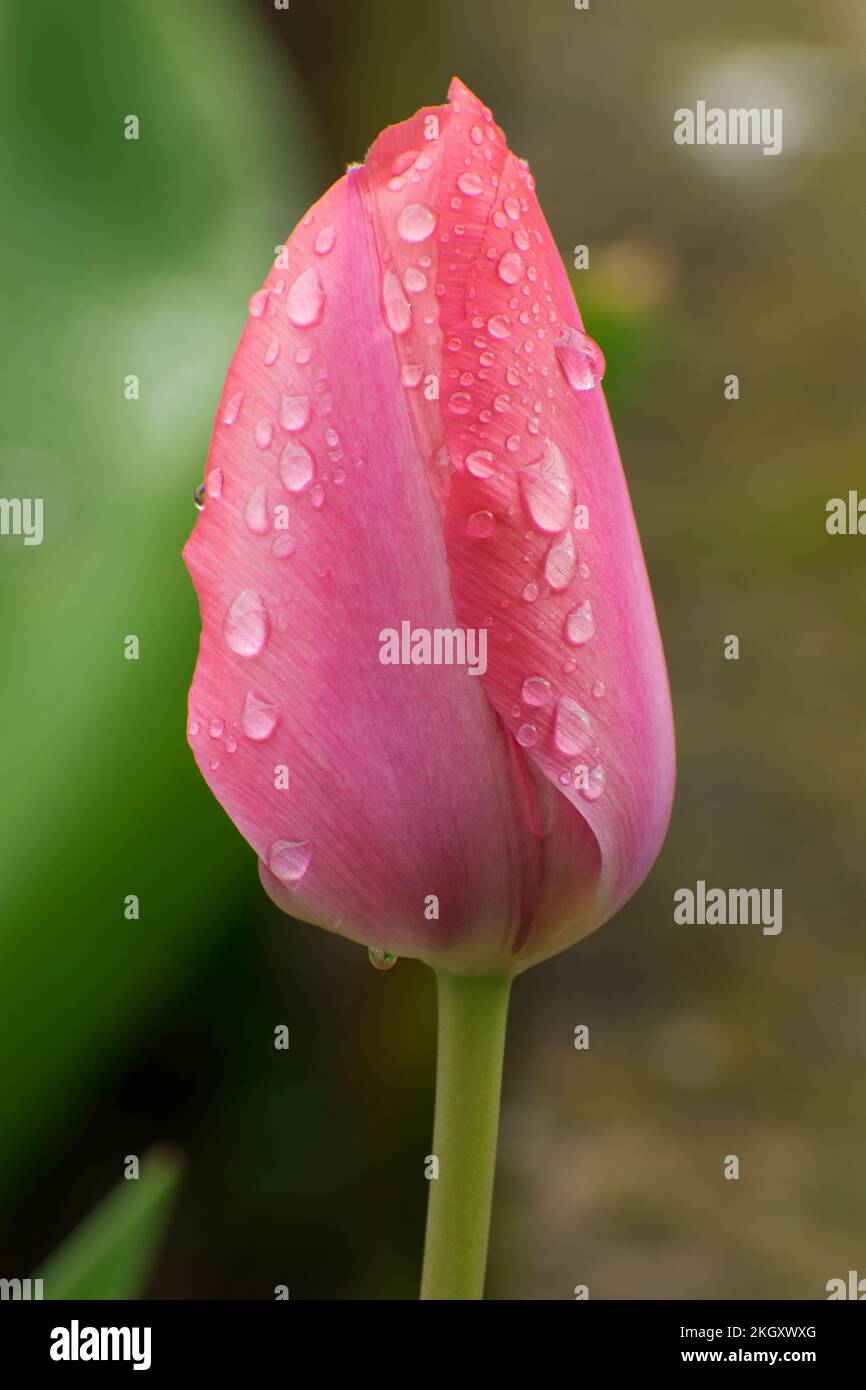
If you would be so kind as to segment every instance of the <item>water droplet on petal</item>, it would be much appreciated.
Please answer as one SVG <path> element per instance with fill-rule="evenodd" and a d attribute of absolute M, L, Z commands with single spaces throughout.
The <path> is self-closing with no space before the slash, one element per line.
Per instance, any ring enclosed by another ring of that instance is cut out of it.
<path fill-rule="evenodd" d="M 279 413 L 279 422 L 282 428 L 288 432 L 299 432 L 306 428 L 309 422 L 311 413 L 310 398 L 306 395 L 287 395 L 282 397 Z"/>
<path fill-rule="evenodd" d="M 503 205 L 506 213 L 511 220 L 518 220 L 520 216 L 520 205 L 517 197 L 507 197 L 504 201 Z"/>
<path fill-rule="evenodd" d="M 535 463 L 522 467 L 519 471 L 519 482 L 522 500 L 528 516 L 534 526 L 540 531 L 546 533 L 556 533 L 565 529 L 572 516 L 574 504 L 574 490 L 569 468 L 561 452 L 552 441 L 548 439 L 543 457 Z"/>
<path fill-rule="evenodd" d="M 280 457 L 278 467 L 283 484 L 287 491 L 295 493 L 303 490 L 310 482 L 314 473 L 314 461 L 309 451 L 297 441 L 291 440 L 285 446 Z"/>
<path fill-rule="evenodd" d="M 293 537 L 286 532 L 283 532 L 275 537 L 271 547 L 271 552 L 277 559 L 284 559 L 289 557 L 293 554 L 296 547 L 296 543 Z"/>
<path fill-rule="evenodd" d="M 466 534 L 473 539 L 487 539 L 492 535 L 495 529 L 495 521 L 493 515 L 490 511 L 483 510 L 475 512 L 469 517 L 466 527 Z"/>
<path fill-rule="evenodd" d="M 265 535 L 269 529 L 269 519 L 265 484 L 260 484 L 251 493 L 246 506 L 244 515 L 245 523 L 250 531 L 258 535 Z"/>
<path fill-rule="evenodd" d="M 279 711 L 277 705 L 266 696 L 252 690 L 247 690 L 241 716 L 241 725 L 244 735 L 254 741 L 265 741 L 273 734 L 279 719 Z"/>
<path fill-rule="evenodd" d="M 544 578 L 553 592 L 563 592 L 573 580 L 576 570 L 576 549 L 572 533 L 568 531 L 560 538 L 554 541 L 548 550 L 544 565 Z"/>
<path fill-rule="evenodd" d="M 226 612 L 223 623 L 223 636 L 230 649 L 240 655 L 247 657 L 257 656 L 264 649 L 269 631 L 269 619 L 261 597 L 256 591 L 247 589 L 241 592 Z"/>
<path fill-rule="evenodd" d="M 419 364 L 404 364 L 401 371 L 401 376 L 402 384 L 411 389 L 417 387 L 420 383 L 423 372 L 423 367 Z"/>
<path fill-rule="evenodd" d="M 406 332 L 411 324 L 411 307 L 405 297 L 399 277 L 392 271 L 387 270 L 383 278 L 383 299 L 386 319 L 389 327 L 395 334 L 400 335 Z"/>
<path fill-rule="evenodd" d="M 460 191 L 467 196 L 474 197 L 480 195 L 483 191 L 483 181 L 479 175 L 469 170 L 458 175 L 457 184 Z"/>
<path fill-rule="evenodd" d="M 494 475 L 495 471 L 494 456 L 489 450 L 476 450 L 469 453 L 465 459 L 465 467 L 472 476 L 479 479 L 485 479 Z"/>
<path fill-rule="evenodd" d="M 225 725 L 223 720 L 219 718 L 215 718 L 210 722 L 208 730 L 209 736 L 214 739 L 221 738 L 224 732 Z"/>
<path fill-rule="evenodd" d="M 244 398 L 244 392 L 238 392 L 229 398 L 225 406 L 222 418 L 224 424 L 228 426 L 232 425 L 236 420 Z"/>
<path fill-rule="evenodd" d="M 597 679 L 592 688 L 592 693 L 594 697 L 600 699 L 605 695 L 606 688 L 603 682 Z"/>
<path fill-rule="evenodd" d="M 521 698 L 524 704 L 534 707 L 541 707 L 550 702 L 553 697 L 553 689 L 550 683 L 546 678 L 539 676 L 532 676 L 525 679 L 521 688 Z"/>
<path fill-rule="evenodd" d="M 265 310 L 270 293 L 270 289 L 261 289 L 251 296 L 248 306 L 249 312 L 252 317 L 258 318 L 262 316 Z"/>
<path fill-rule="evenodd" d="M 524 747 L 530 747 L 537 743 L 539 734 L 538 728 L 534 724 L 528 723 L 524 723 L 518 728 L 516 737 L 519 744 Z"/>
<path fill-rule="evenodd" d="M 223 483 L 223 473 L 221 468 L 217 467 L 210 470 L 207 475 L 205 482 L 206 491 L 209 498 L 216 500 L 221 496 Z"/>
<path fill-rule="evenodd" d="M 565 638 L 572 646 L 582 646 L 593 637 L 595 630 L 594 618 L 590 601 L 586 599 L 568 615 L 565 622 Z"/>
<path fill-rule="evenodd" d="M 324 311 L 326 296 L 316 266 L 311 266 L 297 277 L 288 291 L 286 310 L 290 321 L 297 327 L 305 328 L 313 326 L 320 322 Z"/>
<path fill-rule="evenodd" d="M 404 286 L 407 292 L 414 293 L 422 292 L 427 286 L 427 278 L 423 271 L 414 267 L 411 267 L 406 270 L 404 277 Z"/>
<path fill-rule="evenodd" d="M 589 744 L 591 737 L 591 725 L 588 713 L 574 700 L 568 696 L 562 696 L 558 702 L 554 724 L 554 742 L 559 752 L 567 756 L 571 756 L 582 752 Z"/>
<path fill-rule="evenodd" d="M 449 408 L 454 415 L 464 415 L 468 413 L 472 406 L 472 398 L 467 392 L 455 392 L 449 398 Z"/>
<path fill-rule="evenodd" d="M 398 957 L 395 953 L 382 949 L 370 947 L 368 950 L 368 958 L 375 969 L 382 971 L 390 970 L 396 964 Z"/>
<path fill-rule="evenodd" d="M 264 356 L 264 365 L 271 366 L 276 360 L 280 351 L 280 344 L 278 338 L 273 338 L 270 342 Z"/>
<path fill-rule="evenodd" d="M 598 800 L 603 794 L 605 790 L 605 775 L 602 766 L 596 766 L 591 771 L 585 785 L 581 787 L 581 792 L 585 799 L 592 801 Z"/>
<path fill-rule="evenodd" d="M 502 282 L 509 285 L 517 284 L 523 276 L 524 272 L 523 262 L 518 252 L 507 252 L 500 258 L 497 269 L 499 277 Z"/>
<path fill-rule="evenodd" d="M 193 495 L 194 504 L 199 511 L 203 510 L 205 503 L 205 484 L 202 482 L 195 487 Z"/>
<path fill-rule="evenodd" d="M 267 866 L 278 879 L 289 888 L 294 888 L 300 883 L 307 871 L 312 854 L 312 844 L 307 841 L 299 841 L 277 840 L 270 845 L 267 857 Z"/>
<path fill-rule="evenodd" d="M 336 232 L 334 226 L 325 226 L 317 234 L 314 243 L 314 250 L 317 255 L 323 256 L 328 254 L 333 248 L 336 241 Z"/>
<path fill-rule="evenodd" d="M 416 203 L 408 205 L 402 209 L 397 219 L 397 232 L 407 242 L 415 243 L 425 241 L 432 233 L 436 224 L 435 214 L 423 204 Z"/>
<path fill-rule="evenodd" d="M 254 428 L 254 436 L 255 442 L 258 448 L 263 450 L 269 448 L 272 441 L 273 433 L 273 426 L 271 420 L 264 418 L 257 422 Z"/>
<path fill-rule="evenodd" d="M 565 379 L 573 391 L 582 392 L 598 386 L 604 376 L 605 368 L 605 359 L 599 346 L 585 333 L 573 328 L 566 328 L 555 344 L 555 352 Z"/>
<path fill-rule="evenodd" d="M 492 315 L 487 322 L 487 328 L 491 337 L 499 340 L 507 338 L 510 334 L 511 330 L 510 322 L 507 316 L 503 315 Z"/>
<path fill-rule="evenodd" d="M 312 506 L 318 511 L 323 507 L 325 500 L 325 491 L 321 484 L 315 484 L 310 491 L 310 498 Z"/>
<path fill-rule="evenodd" d="M 539 587 L 535 582 L 531 581 L 525 585 L 522 591 L 522 596 L 525 601 L 530 602 L 536 601 L 539 595 Z"/>

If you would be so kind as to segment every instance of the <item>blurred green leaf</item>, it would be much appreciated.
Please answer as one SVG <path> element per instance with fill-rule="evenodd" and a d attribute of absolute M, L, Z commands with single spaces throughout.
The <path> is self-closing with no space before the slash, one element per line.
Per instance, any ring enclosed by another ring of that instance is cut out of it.
<path fill-rule="evenodd" d="M 1 272 L 7 330 L 0 353 L 5 402 L 0 425 L 0 496 L 44 498 L 44 542 L 36 547 L 6 536 L 0 549 L 0 620 L 3 632 L 0 890 L 0 1202 L 8 1200 L 25 1165 L 123 1059 L 135 1032 L 172 994 L 231 924 L 241 930 L 259 896 L 253 858 L 200 780 L 185 742 L 185 703 L 198 641 L 198 608 L 179 553 L 195 517 L 192 504 L 226 367 L 246 318 L 248 296 L 262 281 L 280 244 L 318 188 L 309 175 L 312 130 L 253 16 L 235 4 L 93 0 L 85 7 L 49 0 L 37 7 L 0 2 L 0 176 L 6 195 L 7 248 Z M 140 638 L 140 660 L 124 660 L 126 634 Z M 125 920 L 124 899 L 140 898 L 140 920 Z M 140 119 L 139 140 L 123 138 L 126 116 Z M 124 378 L 140 379 L 140 400 L 125 399 Z"/>
<path fill-rule="evenodd" d="M 43 1295 L 46 1300 L 88 1299 L 133 1299 L 142 1295 L 156 1257 L 176 1199 L 182 1165 L 176 1155 L 165 1149 L 154 1149 L 142 1160 L 138 1179 L 122 1179 L 43 1265 L 38 1272 L 44 1283 Z"/>

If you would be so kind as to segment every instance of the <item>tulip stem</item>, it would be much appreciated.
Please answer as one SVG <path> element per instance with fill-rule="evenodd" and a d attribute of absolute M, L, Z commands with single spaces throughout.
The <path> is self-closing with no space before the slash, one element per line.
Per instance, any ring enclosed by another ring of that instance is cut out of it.
<path fill-rule="evenodd" d="M 497 1144 L 506 1023 L 511 981 L 505 976 L 479 977 L 454 975 L 437 970 L 439 1016 L 435 1117 L 432 1155 L 438 1160 L 438 1176 L 430 1179 L 421 1299 L 431 1300 L 478 1300 L 483 1295 Z"/>

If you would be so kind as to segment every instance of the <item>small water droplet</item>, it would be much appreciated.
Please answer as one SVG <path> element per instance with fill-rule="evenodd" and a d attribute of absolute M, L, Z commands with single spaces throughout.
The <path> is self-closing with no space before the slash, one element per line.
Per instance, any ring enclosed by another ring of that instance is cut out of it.
<path fill-rule="evenodd" d="M 558 361 L 566 380 L 573 391 L 582 392 L 598 386 L 604 376 L 605 368 L 605 359 L 599 346 L 583 331 L 567 327 L 555 344 L 555 350 Z"/>
<path fill-rule="evenodd" d="M 236 420 L 244 398 L 244 392 L 238 392 L 231 396 L 225 406 L 222 418 L 224 424 L 228 426 L 232 425 Z"/>
<path fill-rule="evenodd" d="M 492 535 L 495 529 L 495 521 L 493 515 L 490 511 L 483 510 L 475 512 L 469 517 L 466 527 L 466 534 L 473 539 L 487 539 Z"/>
<path fill-rule="evenodd" d="M 398 958 L 397 954 L 383 949 L 370 947 L 368 950 L 368 958 L 375 969 L 382 971 L 390 970 L 396 963 Z"/>
<path fill-rule="evenodd" d="M 401 373 L 402 384 L 406 387 L 412 389 L 419 385 L 423 372 L 423 367 L 419 364 L 411 364 L 407 363 L 402 366 Z"/>
<path fill-rule="evenodd" d="M 209 736 L 213 739 L 221 738 L 224 732 L 225 725 L 223 720 L 219 718 L 215 718 L 210 721 L 208 730 Z"/>
<path fill-rule="evenodd" d="M 250 315 L 255 318 L 260 318 L 264 313 L 270 294 L 270 289 L 261 289 L 252 295 L 249 301 L 248 307 Z"/>
<path fill-rule="evenodd" d="M 574 610 L 567 617 L 565 623 L 565 637 L 571 646 L 582 646 L 593 637 L 595 630 L 594 618 L 590 601 L 586 599 Z"/>
<path fill-rule="evenodd" d="M 278 338 L 272 338 L 264 356 L 264 365 L 269 366 L 273 365 L 279 355 L 280 349 L 280 344 Z"/>
<path fill-rule="evenodd" d="M 223 473 L 221 468 L 217 467 L 210 470 L 207 475 L 205 482 L 207 496 L 214 500 L 219 499 L 222 493 L 223 481 Z"/>
<path fill-rule="evenodd" d="M 252 690 L 247 690 L 241 716 L 241 725 L 244 735 L 254 741 L 264 741 L 271 737 L 279 721 L 279 711 L 275 702 L 266 696 Z"/>
<path fill-rule="evenodd" d="M 312 506 L 318 511 L 323 507 L 325 500 L 325 494 L 324 489 L 321 484 L 315 484 L 310 491 L 310 498 Z"/>
<path fill-rule="evenodd" d="M 592 691 L 593 696 L 598 699 L 602 698 L 605 694 L 606 687 L 602 681 L 598 680 L 593 684 Z"/>
<path fill-rule="evenodd" d="M 237 750 L 238 743 L 237 738 L 233 735 L 226 738 L 224 746 L 227 753 L 232 754 Z"/>
<path fill-rule="evenodd" d="M 516 736 L 519 744 L 524 747 L 530 747 L 537 743 L 539 735 L 538 727 L 533 724 L 529 723 L 524 723 L 518 728 Z"/>
<path fill-rule="evenodd" d="M 524 586 L 522 592 L 522 596 L 525 601 L 530 602 L 536 601 L 539 595 L 539 586 L 534 582 L 531 581 Z"/>
<path fill-rule="evenodd" d="M 411 324 L 411 306 L 405 297 L 399 277 L 392 270 L 386 270 L 383 277 L 383 300 L 386 320 L 390 329 L 397 335 L 402 335 L 408 330 Z"/>
<path fill-rule="evenodd" d="M 521 698 L 524 704 L 534 707 L 540 707 L 549 703 L 553 697 L 553 689 L 550 682 L 542 676 L 530 676 L 525 679 L 521 688 Z"/>
<path fill-rule="evenodd" d="M 466 392 L 455 392 L 449 398 L 449 408 L 454 415 L 465 415 L 471 410 L 472 404 L 472 399 L 470 394 Z"/>
<path fill-rule="evenodd" d="M 293 433 L 304 430 L 309 423 L 311 412 L 310 399 L 308 395 L 283 395 L 280 405 L 279 414 L 279 422 L 282 428 L 288 432 Z"/>
<path fill-rule="evenodd" d="M 457 184 L 460 191 L 467 196 L 472 197 L 479 196 L 483 191 L 483 181 L 479 175 L 469 170 L 458 175 Z"/>
<path fill-rule="evenodd" d="M 465 459 L 465 467 L 472 476 L 478 479 L 485 479 L 493 476 L 496 471 L 493 454 L 487 450 L 476 450 L 469 453 Z"/>
<path fill-rule="evenodd" d="M 200 511 L 204 508 L 205 502 L 205 486 L 204 482 L 200 482 L 194 489 L 193 498 L 196 508 Z"/>
<path fill-rule="evenodd" d="M 534 526 L 540 531 L 546 533 L 556 533 L 564 530 L 571 518 L 574 505 L 574 490 L 569 468 L 561 452 L 552 441 L 548 439 L 544 454 L 540 460 L 519 470 L 519 482 L 522 500 L 528 516 Z"/>
<path fill-rule="evenodd" d="M 307 872 L 312 854 L 312 844 L 307 841 L 299 841 L 277 840 L 271 844 L 267 856 L 267 866 L 278 879 L 289 888 L 295 888 L 301 881 Z"/>
<path fill-rule="evenodd" d="M 506 315 L 492 315 L 487 322 L 487 328 L 490 336 L 498 340 L 506 339 L 510 334 L 511 330 L 510 321 Z"/>
<path fill-rule="evenodd" d="M 571 697 L 565 695 L 560 697 L 556 710 L 554 725 L 554 742 L 559 752 L 567 756 L 571 756 L 582 752 L 589 744 L 591 737 L 591 724 L 587 712 Z"/>
<path fill-rule="evenodd" d="M 397 219 L 397 230 L 402 239 L 411 243 L 417 243 L 426 240 L 432 233 L 436 224 L 435 214 L 423 204 L 417 203 L 408 205 L 402 209 Z"/>
<path fill-rule="evenodd" d="M 272 441 L 273 433 L 273 426 L 271 420 L 264 418 L 257 422 L 254 428 L 254 436 L 255 442 L 258 448 L 263 450 L 269 448 Z"/>
<path fill-rule="evenodd" d="M 507 252 L 499 259 L 497 270 L 500 279 L 504 284 L 513 285 L 520 281 L 524 273 L 523 261 L 517 252 Z"/>
<path fill-rule="evenodd" d="M 515 221 L 520 219 L 520 205 L 518 199 L 512 196 L 505 199 L 503 204 L 505 212 L 510 219 Z"/>
<path fill-rule="evenodd" d="M 299 442 L 293 440 L 287 443 L 281 454 L 278 466 L 283 484 L 287 491 L 294 493 L 303 491 L 311 481 L 314 473 L 314 461 L 309 451 Z"/>
<path fill-rule="evenodd" d="M 311 266 L 299 275 L 288 290 L 286 310 L 289 319 L 296 327 L 303 328 L 314 326 L 320 322 L 323 315 L 326 299 L 325 292 L 315 266 Z"/>
<path fill-rule="evenodd" d="M 223 636 L 230 649 L 240 655 L 247 657 L 257 656 L 264 649 L 269 631 L 269 619 L 261 597 L 256 591 L 248 589 L 241 592 L 227 610 L 223 623 Z"/>
<path fill-rule="evenodd" d="M 414 267 L 409 267 L 406 271 L 404 277 L 404 286 L 407 292 L 412 293 L 419 293 L 426 289 L 428 283 L 427 278 L 423 271 Z"/>
<path fill-rule="evenodd" d="M 564 535 L 552 543 L 547 553 L 544 565 L 544 579 L 553 592 L 563 592 L 570 584 L 574 578 L 576 569 L 576 549 L 572 533 L 566 531 Z"/>
<path fill-rule="evenodd" d="M 197 720 L 192 720 L 189 725 L 188 732 L 190 737 L 196 737 L 200 731 L 200 722 Z"/>
<path fill-rule="evenodd" d="M 336 240 L 336 232 L 334 226 L 324 226 L 317 234 L 314 243 L 314 250 L 317 255 L 323 256 L 328 254 L 334 247 Z"/>
<path fill-rule="evenodd" d="M 593 768 L 590 773 L 585 785 L 580 788 L 583 797 L 592 802 L 597 800 L 604 794 L 606 781 L 603 768 L 599 765 Z"/>
<path fill-rule="evenodd" d="M 265 535 L 269 529 L 269 518 L 267 506 L 266 484 L 259 484 L 250 495 L 246 506 L 244 516 L 245 524 L 252 533 L 259 535 Z"/>

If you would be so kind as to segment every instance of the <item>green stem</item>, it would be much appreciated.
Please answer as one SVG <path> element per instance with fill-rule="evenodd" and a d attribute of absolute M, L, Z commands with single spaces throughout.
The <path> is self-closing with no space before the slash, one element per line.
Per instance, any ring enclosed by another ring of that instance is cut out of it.
<path fill-rule="evenodd" d="M 456 976 L 438 970 L 439 1027 L 433 1153 L 438 1161 L 438 1177 L 430 1181 L 421 1299 L 475 1300 L 483 1297 L 497 1142 L 505 1032 L 511 980 L 503 976 L 484 977 Z"/>

